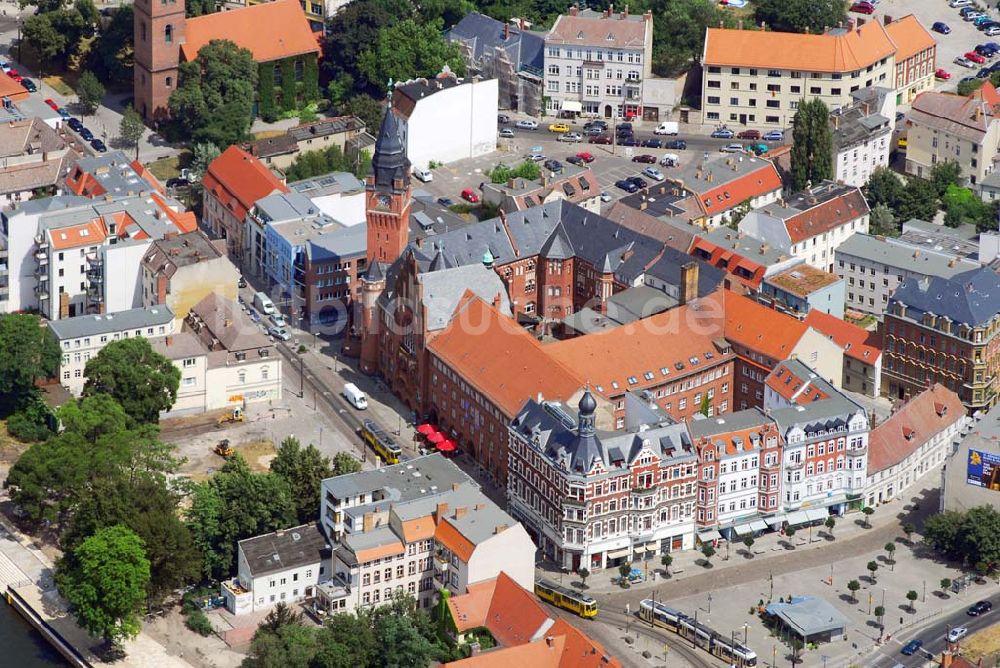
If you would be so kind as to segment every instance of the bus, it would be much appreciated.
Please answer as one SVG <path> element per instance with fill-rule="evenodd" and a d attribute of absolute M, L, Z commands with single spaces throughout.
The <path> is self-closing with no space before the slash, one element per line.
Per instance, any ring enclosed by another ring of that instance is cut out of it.
<path fill-rule="evenodd" d="M 670 630 L 687 639 L 700 648 L 730 664 L 742 668 L 754 668 L 757 664 L 757 655 L 753 650 L 738 642 L 732 634 L 728 636 L 718 633 L 702 623 L 675 609 L 649 599 L 640 601 L 639 618 L 653 626 L 659 626 Z"/>
<path fill-rule="evenodd" d="M 561 586 L 544 579 L 539 579 L 535 584 L 535 592 L 538 597 L 556 606 L 570 611 L 584 618 L 592 618 L 597 616 L 598 608 L 596 600 L 590 596 Z"/>
<path fill-rule="evenodd" d="M 362 424 L 361 435 L 364 442 L 373 449 L 376 454 L 387 464 L 398 464 L 401 459 L 401 448 L 389 434 L 382 427 L 372 420 L 365 419 Z"/>

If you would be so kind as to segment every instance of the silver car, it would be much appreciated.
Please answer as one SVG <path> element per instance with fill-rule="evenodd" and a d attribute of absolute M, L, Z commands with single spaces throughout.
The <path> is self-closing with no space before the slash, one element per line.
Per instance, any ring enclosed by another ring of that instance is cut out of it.
<path fill-rule="evenodd" d="M 499 132 L 499 137 L 504 138 L 514 138 L 516 133 L 510 128 L 502 128 Z"/>
<path fill-rule="evenodd" d="M 527 119 L 529 120 L 520 120 L 515 123 L 515 126 L 520 129 L 535 130 L 538 128 L 538 122 L 533 120 Z"/>
<path fill-rule="evenodd" d="M 741 144 L 737 143 L 732 143 L 724 146 L 720 149 L 722 152 L 733 153 L 739 153 L 744 152 L 744 148 Z"/>
<path fill-rule="evenodd" d="M 583 138 L 581 134 L 576 132 L 568 132 L 560 135 L 557 140 L 561 142 L 567 142 L 576 143 L 581 142 Z"/>
<path fill-rule="evenodd" d="M 643 169 L 642 173 L 647 176 L 658 181 L 662 181 L 665 177 L 661 171 L 653 167 L 648 167 Z"/>
<path fill-rule="evenodd" d="M 277 326 L 271 326 L 268 331 L 271 336 L 275 338 L 279 339 L 283 341 L 287 341 L 291 339 L 291 334 L 288 330 L 283 327 Z"/>
<path fill-rule="evenodd" d="M 954 59 L 954 63 L 967 68 L 975 68 L 978 66 L 967 58 L 963 56 L 959 56 Z"/>

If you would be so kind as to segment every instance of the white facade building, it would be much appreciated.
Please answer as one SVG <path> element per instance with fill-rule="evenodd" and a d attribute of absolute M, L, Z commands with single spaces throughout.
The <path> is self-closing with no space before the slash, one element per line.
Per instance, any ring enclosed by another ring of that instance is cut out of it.
<path fill-rule="evenodd" d="M 406 155 L 414 167 L 427 169 L 432 162 L 446 164 L 462 159 L 488 155 L 496 150 L 498 125 L 498 80 L 458 79 L 447 69 L 435 78 L 413 80 L 396 84 L 392 104 L 401 121 L 401 131 L 406 147 Z"/>
<path fill-rule="evenodd" d="M 893 134 L 895 127 L 896 95 L 887 88 L 873 87 L 863 89 L 852 93 L 853 103 L 849 106 L 834 110 L 830 117 L 834 166 L 834 181 L 861 188 L 867 183 L 875 169 L 888 166 Z"/>

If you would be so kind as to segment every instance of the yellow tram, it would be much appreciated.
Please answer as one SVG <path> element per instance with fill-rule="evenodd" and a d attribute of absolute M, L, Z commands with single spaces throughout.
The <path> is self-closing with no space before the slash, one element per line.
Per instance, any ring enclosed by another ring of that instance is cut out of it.
<path fill-rule="evenodd" d="M 361 429 L 361 436 L 365 443 L 370 446 L 381 459 L 387 464 L 399 464 L 401 455 L 401 448 L 387 432 L 382 427 L 372 420 L 364 420 Z"/>
<path fill-rule="evenodd" d="M 590 596 L 556 584 L 544 579 L 535 582 L 535 592 L 538 597 L 556 606 L 570 611 L 584 618 L 592 618 L 598 615 L 598 606 L 596 600 Z"/>

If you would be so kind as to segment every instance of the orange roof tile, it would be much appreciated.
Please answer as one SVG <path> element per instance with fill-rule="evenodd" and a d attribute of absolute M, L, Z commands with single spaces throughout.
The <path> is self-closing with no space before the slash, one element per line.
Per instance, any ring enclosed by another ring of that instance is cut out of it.
<path fill-rule="evenodd" d="M 276 191 L 281 192 L 288 192 L 288 188 L 258 160 L 234 144 L 228 148 L 210 164 L 203 178 L 203 188 L 211 193 L 240 220 L 244 219 L 247 213 L 257 200 Z M 268 6 L 275 3 L 265 3 L 251 8 Z M 232 10 L 236 12 L 245 10 Z"/>
<path fill-rule="evenodd" d="M 759 288 L 765 274 L 767 267 L 729 249 L 718 245 L 705 237 L 695 236 L 689 254 L 704 260 L 716 268 L 722 269 L 734 277 L 741 283 L 755 290 Z M 743 272 L 737 272 L 741 268 Z"/>
<path fill-rule="evenodd" d="M 549 399 L 569 399 L 583 384 L 583 380 L 572 371 L 550 355 L 548 350 L 514 321 L 483 300 L 466 292 L 464 303 L 457 308 L 448 326 L 427 345 L 428 349 L 509 416 L 515 415 L 527 399 L 541 392 Z"/>
<path fill-rule="evenodd" d="M 76 195 L 91 197 L 99 197 L 107 191 L 94 176 L 77 166 L 71 174 L 67 176 L 65 180 L 69 191 Z"/>
<path fill-rule="evenodd" d="M 712 341 L 723 337 L 723 322 L 719 312 L 722 305 L 721 290 L 691 304 L 678 307 L 636 322 L 575 338 L 550 343 L 546 348 L 550 355 L 569 368 L 585 370 L 589 381 L 605 397 L 618 396 L 627 390 L 638 391 L 664 382 L 664 378 L 677 378 L 699 372 L 722 358 Z M 712 353 L 713 359 L 706 359 L 705 353 Z M 696 365 L 689 361 L 694 357 L 699 359 Z M 665 340 L 671 341 L 669 346 L 664 345 Z M 675 368 L 682 363 L 683 369 Z"/>
<path fill-rule="evenodd" d="M 164 188 L 155 175 L 150 171 L 138 160 L 133 160 L 130 165 L 137 175 L 144 180 L 157 191 L 161 193 L 164 193 Z"/>
<path fill-rule="evenodd" d="M 755 198 L 770 192 L 782 189 L 782 182 L 778 171 L 770 161 L 761 160 L 761 167 L 745 174 L 733 180 L 699 193 L 698 200 L 700 205 L 707 214 L 711 216 L 738 206 L 747 200 Z M 688 183 L 689 188 L 696 190 L 700 184 Z"/>
<path fill-rule="evenodd" d="M 559 668 L 621 668 L 621 662 L 617 659 L 609 656 L 602 644 L 587 635 L 560 617 L 547 632 L 547 636 L 564 637 L 565 641 L 564 649 Z"/>
<path fill-rule="evenodd" d="M 475 549 L 476 545 L 466 537 L 452 524 L 448 521 L 447 517 L 439 517 L 434 535 L 435 539 L 459 557 L 462 561 L 467 563 L 470 559 Z"/>
<path fill-rule="evenodd" d="M 402 522 L 402 532 L 404 540 L 407 544 L 417 541 L 430 539 L 434 536 L 435 530 L 435 522 L 431 515 L 426 516 Z"/>
<path fill-rule="evenodd" d="M 877 334 L 869 331 L 829 314 L 814 309 L 809 312 L 804 323 L 826 336 L 844 349 L 845 355 L 861 361 L 867 364 L 873 364 L 878 360 L 882 353 Z"/>
<path fill-rule="evenodd" d="M 913 14 L 902 17 L 884 28 L 897 49 L 895 57 L 897 64 L 929 48 L 936 47 L 936 40 Z"/>
<path fill-rule="evenodd" d="M 819 236 L 859 218 L 869 213 L 869 207 L 859 188 L 855 189 L 810 208 L 785 220 L 784 224 L 791 242 L 796 244 L 813 237 Z"/>
<path fill-rule="evenodd" d="M 486 625 L 499 644 L 505 646 L 514 646 L 530 642 L 550 617 L 532 593 L 524 589 L 505 573 L 501 571 L 497 578 L 494 594 L 487 614 Z"/>
<path fill-rule="evenodd" d="M 827 399 L 830 395 L 819 386 L 812 378 L 808 378 L 797 375 L 787 363 L 781 362 L 767 377 L 764 384 L 788 402 L 802 405 L 806 405 L 812 402 Z"/>
<path fill-rule="evenodd" d="M 934 384 L 913 398 L 902 408 L 871 430 L 869 437 L 868 475 L 884 470 L 901 462 L 935 435 L 965 416 L 965 408 L 957 394 L 939 384 Z"/>
<path fill-rule="evenodd" d="M 185 43 L 180 46 L 183 59 L 190 61 L 195 59 L 200 49 L 214 39 L 227 39 L 251 51 L 256 62 L 268 62 L 309 53 L 320 53 L 319 44 L 311 30 L 302 8 L 297 0 L 276 0 L 187 19 Z"/>
<path fill-rule="evenodd" d="M 453 621 L 459 634 L 473 628 L 485 626 L 487 615 L 496 587 L 497 577 L 487 580 L 468 585 L 466 594 L 449 596 L 447 603 Z"/>
<path fill-rule="evenodd" d="M 731 342 L 760 353 L 775 360 L 787 359 L 807 329 L 807 325 L 797 319 L 760 304 L 754 300 L 728 292 L 724 298 L 725 312 L 725 338 Z"/>
<path fill-rule="evenodd" d="M 100 219 L 96 219 L 80 224 L 69 227 L 50 229 L 49 233 L 51 240 L 51 244 L 54 250 L 63 250 L 83 246 L 102 244 L 107 235 L 106 229 Z"/>
<path fill-rule="evenodd" d="M 823 72 L 846 72 L 861 70 L 893 54 L 897 50 L 879 21 L 871 21 L 858 28 L 839 35 L 829 34 L 808 34 L 717 28 L 707 28 L 703 61 L 707 65 L 722 65 Z"/>
<path fill-rule="evenodd" d="M 401 542 L 397 541 L 392 542 L 355 552 L 356 557 L 360 563 L 363 563 L 386 557 L 396 556 L 405 552 L 404 548 Z"/>
<path fill-rule="evenodd" d="M 176 212 L 167 204 L 163 196 L 157 193 L 150 193 L 153 200 L 177 228 L 183 233 L 194 232 L 197 228 L 197 219 L 193 211 Z"/>
<path fill-rule="evenodd" d="M 566 636 L 552 636 L 548 635 L 536 641 L 506 648 L 492 650 L 454 662 L 449 662 L 442 665 L 458 668 L 509 668 L 513 665 L 535 668 L 559 668 L 565 651 L 566 641 Z"/>

